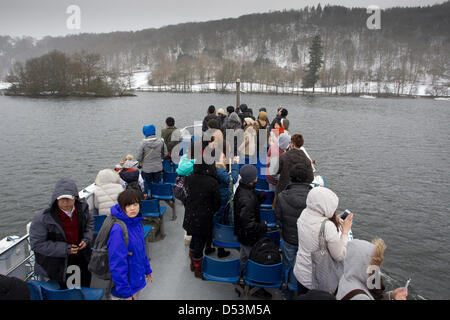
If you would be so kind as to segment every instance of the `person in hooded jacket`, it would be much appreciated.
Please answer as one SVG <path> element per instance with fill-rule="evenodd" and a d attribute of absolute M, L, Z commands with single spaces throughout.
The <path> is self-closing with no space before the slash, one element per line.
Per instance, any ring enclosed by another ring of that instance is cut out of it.
<path fill-rule="evenodd" d="M 145 137 L 142 142 L 137 152 L 136 160 L 141 163 L 141 172 L 144 180 L 145 192 L 146 194 L 150 187 L 150 182 L 160 183 L 162 176 L 162 171 L 163 169 L 162 162 L 164 158 L 168 157 L 168 151 L 166 145 L 163 140 L 156 137 L 156 130 L 154 125 L 148 125 L 143 127 L 143 133 Z"/>
<path fill-rule="evenodd" d="M 309 191 L 306 201 L 306 207 L 301 213 L 297 221 L 298 241 L 298 249 L 295 262 L 294 271 L 298 286 L 298 294 L 303 294 L 308 292 L 308 290 L 313 289 L 313 275 L 311 254 L 319 249 L 319 232 L 323 221 L 326 221 L 324 231 L 327 250 L 335 261 L 343 261 L 345 257 L 347 245 L 349 239 L 348 234 L 351 228 L 353 219 L 353 213 L 349 214 L 343 222 L 340 218 L 343 213 L 336 215 L 339 200 L 336 194 L 326 187 L 315 187 Z M 339 229 L 341 229 L 341 235 L 339 235 Z"/>
<path fill-rule="evenodd" d="M 214 165 L 207 164 L 204 159 L 195 159 L 194 170 L 192 174 L 186 177 L 185 181 L 185 185 L 187 193 L 187 197 L 185 205 L 185 214 L 183 223 L 183 227 L 188 235 L 192 236 L 190 243 L 189 255 L 191 262 L 190 267 L 197 278 L 202 278 L 202 268 L 203 252 L 208 239 L 210 239 L 213 226 L 213 221 L 214 213 L 220 209 L 221 201 L 221 196 L 218 178 L 216 169 Z"/>
<path fill-rule="evenodd" d="M 238 153 L 238 141 L 237 136 L 240 132 L 244 134 L 242 127 L 242 123 L 237 113 L 236 112 L 232 112 L 227 118 L 227 120 L 224 125 L 224 140 L 229 147 L 233 157 L 237 155 Z"/>
<path fill-rule="evenodd" d="M 244 124 L 245 120 L 243 119 L 247 118 L 251 118 L 253 120 L 255 120 L 255 118 L 252 113 L 251 109 L 245 104 L 241 104 L 238 108 L 238 109 L 237 113 L 241 120 L 241 123 Z"/>
<path fill-rule="evenodd" d="M 384 253 L 386 246 L 383 240 L 379 238 L 375 238 L 372 242 L 358 239 L 354 239 L 348 243 L 346 255 L 344 261 L 344 273 L 339 282 L 338 290 L 336 295 L 336 299 L 341 300 L 406 300 L 408 293 L 407 289 L 401 287 L 394 290 L 386 292 L 383 279 L 380 273 L 380 269 L 384 259 Z"/>
<path fill-rule="evenodd" d="M 284 270 L 290 270 L 288 281 L 293 285 L 296 285 L 296 279 L 293 273 L 298 247 L 298 240 L 297 221 L 301 213 L 306 207 L 306 202 L 307 196 L 312 187 L 311 186 L 313 179 L 313 172 L 311 164 L 306 162 L 302 162 L 295 165 L 290 172 L 291 183 L 278 195 L 274 213 L 276 218 L 280 223 L 281 227 L 281 236 L 283 240 L 282 259 Z M 293 295 L 293 292 L 285 291 L 285 295 L 290 299 Z"/>
<path fill-rule="evenodd" d="M 146 252 L 146 246 L 142 221 L 144 220 L 140 211 L 140 205 L 143 195 L 136 190 L 130 189 L 124 191 L 119 195 L 117 204 L 111 208 L 111 215 L 124 222 L 127 228 L 129 240 L 127 246 L 125 242 L 122 227 L 115 223 L 111 229 L 109 238 L 107 244 L 112 286 L 110 298 L 114 300 L 138 300 L 140 292 L 146 287 L 147 283 L 152 281 L 152 272 Z"/>
<path fill-rule="evenodd" d="M 62 288 L 66 288 L 66 281 L 67 277 L 66 272 L 68 266 L 73 265 L 79 266 L 81 271 L 81 286 L 88 287 L 90 284 L 91 275 L 87 267 L 89 262 L 91 253 L 90 246 L 92 245 L 94 228 L 94 221 L 89 211 L 89 207 L 85 199 L 80 199 L 78 193 L 78 188 L 73 180 L 67 178 L 63 178 L 56 182 L 49 206 L 37 213 L 32 221 L 29 234 L 31 247 L 35 255 L 35 271 L 43 281 L 49 281 L 58 282 Z"/>
<path fill-rule="evenodd" d="M 132 160 L 126 160 L 119 172 L 120 183 L 124 190 L 131 187 L 141 192 L 145 191 L 144 190 L 144 181 L 140 172 L 133 167 L 137 166 L 137 161 Z"/>
<path fill-rule="evenodd" d="M 99 171 L 95 180 L 96 187 L 93 192 L 93 197 L 94 207 L 99 215 L 108 215 L 110 212 L 110 208 L 117 203 L 117 198 L 119 194 L 123 191 L 123 186 L 119 183 L 120 179 L 119 175 L 112 169 L 104 169 Z"/>

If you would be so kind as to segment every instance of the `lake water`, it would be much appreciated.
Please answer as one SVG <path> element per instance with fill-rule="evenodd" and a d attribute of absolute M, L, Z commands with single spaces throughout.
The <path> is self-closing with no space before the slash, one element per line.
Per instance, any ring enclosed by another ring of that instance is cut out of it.
<path fill-rule="evenodd" d="M 319 173 L 327 179 L 328 186 L 340 197 L 339 208 L 354 211 L 353 235 L 357 238 L 370 240 L 377 236 L 383 238 L 387 245 L 382 271 L 388 275 L 389 286 L 402 286 L 411 277 L 410 293 L 412 298 L 448 299 L 450 290 L 449 212 L 450 208 L 450 102 L 425 99 L 368 99 L 344 97 L 319 97 L 309 98 L 293 96 L 243 95 L 240 99 L 256 111 L 261 107 L 267 108 L 270 119 L 274 117 L 278 106 L 282 105 L 289 109 L 290 133 L 303 133 L 308 153 L 317 160 Z M 142 125 L 155 124 L 159 133 L 167 116 L 174 116 L 178 128 L 190 125 L 196 120 L 202 121 L 209 104 L 224 108 L 235 103 L 235 95 L 198 94 L 138 93 L 138 97 L 102 99 L 34 99 L 0 96 L 0 208 L 0 238 L 11 234 L 24 235 L 26 223 L 32 220 L 34 214 L 48 203 L 56 180 L 65 176 L 73 178 L 80 189 L 92 183 L 98 171 L 107 167 L 112 167 L 127 153 L 135 154 L 142 138 Z"/>

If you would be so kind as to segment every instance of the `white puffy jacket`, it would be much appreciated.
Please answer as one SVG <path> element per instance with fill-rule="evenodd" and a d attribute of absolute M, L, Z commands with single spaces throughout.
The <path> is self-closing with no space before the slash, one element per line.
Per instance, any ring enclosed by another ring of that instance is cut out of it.
<path fill-rule="evenodd" d="M 302 212 L 297 221 L 297 226 L 299 243 L 294 270 L 294 275 L 299 282 L 308 289 L 312 289 L 312 268 L 311 253 L 319 250 L 319 232 L 323 221 L 332 217 L 337 209 L 339 200 L 336 194 L 329 189 L 324 187 L 315 187 L 308 194 L 306 202 L 307 206 Z M 328 250 L 335 261 L 341 261 L 345 258 L 348 239 L 348 235 L 344 234 L 340 235 L 334 223 L 330 221 L 325 224 L 325 238 Z"/>
<path fill-rule="evenodd" d="M 102 169 L 98 174 L 95 181 L 96 187 L 93 193 L 94 207 L 98 210 L 98 214 L 103 215 L 110 214 L 110 208 L 116 204 L 118 196 L 124 190 L 120 183 L 119 184 L 120 179 L 119 175 L 115 171 L 111 169 Z"/>

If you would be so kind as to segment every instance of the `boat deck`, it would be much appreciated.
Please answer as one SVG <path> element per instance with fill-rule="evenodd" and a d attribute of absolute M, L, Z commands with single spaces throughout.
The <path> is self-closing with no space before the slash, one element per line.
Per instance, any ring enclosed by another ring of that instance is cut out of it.
<path fill-rule="evenodd" d="M 163 217 L 164 221 L 164 230 L 166 237 L 162 240 L 149 243 L 150 264 L 153 272 L 153 282 L 148 284 L 141 294 L 140 299 L 151 300 L 244 300 L 243 296 L 239 297 L 232 284 L 203 280 L 195 277 L 189 267 L 190 261 L 188 256 L 189 248 L 185 245 L 183 224 L 184 208 L 180 201 L 176 201 L 177 220 L 171 222 L 172 212 L 171 208 L 167 206 L 167 210 Z M 267 289 L 272 295 L 272 300 L 281 300 L 282 296 L 279 290 L 271 289 Z M 224 259 L 239 258 L 239 251 L 235 249 L 226 249 L 231 251 L 231 255 Z M 248 300 L 260 300 L 254 297 L 248 297 Z M 211 256 L 216 258 L 217 249 Z M 166 205 L 162 200 L 160 205 Z"/>

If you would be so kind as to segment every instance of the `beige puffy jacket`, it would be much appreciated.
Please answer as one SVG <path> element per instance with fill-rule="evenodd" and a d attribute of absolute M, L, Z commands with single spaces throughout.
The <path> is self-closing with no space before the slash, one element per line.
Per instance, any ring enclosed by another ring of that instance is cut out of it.
<path fill-rule="evenodd" d="M 103 215 L 110 214 L 110 208 L 116 204 L 118 196 L 124 189 L 119 182 L 120 178 L 118 174 L 113 170 L 111 169 L 102 169 L 98 174 L 95 181 L 96 187 L 93 193 L 94 207 L 98 210 L 98 214 Z"/>

